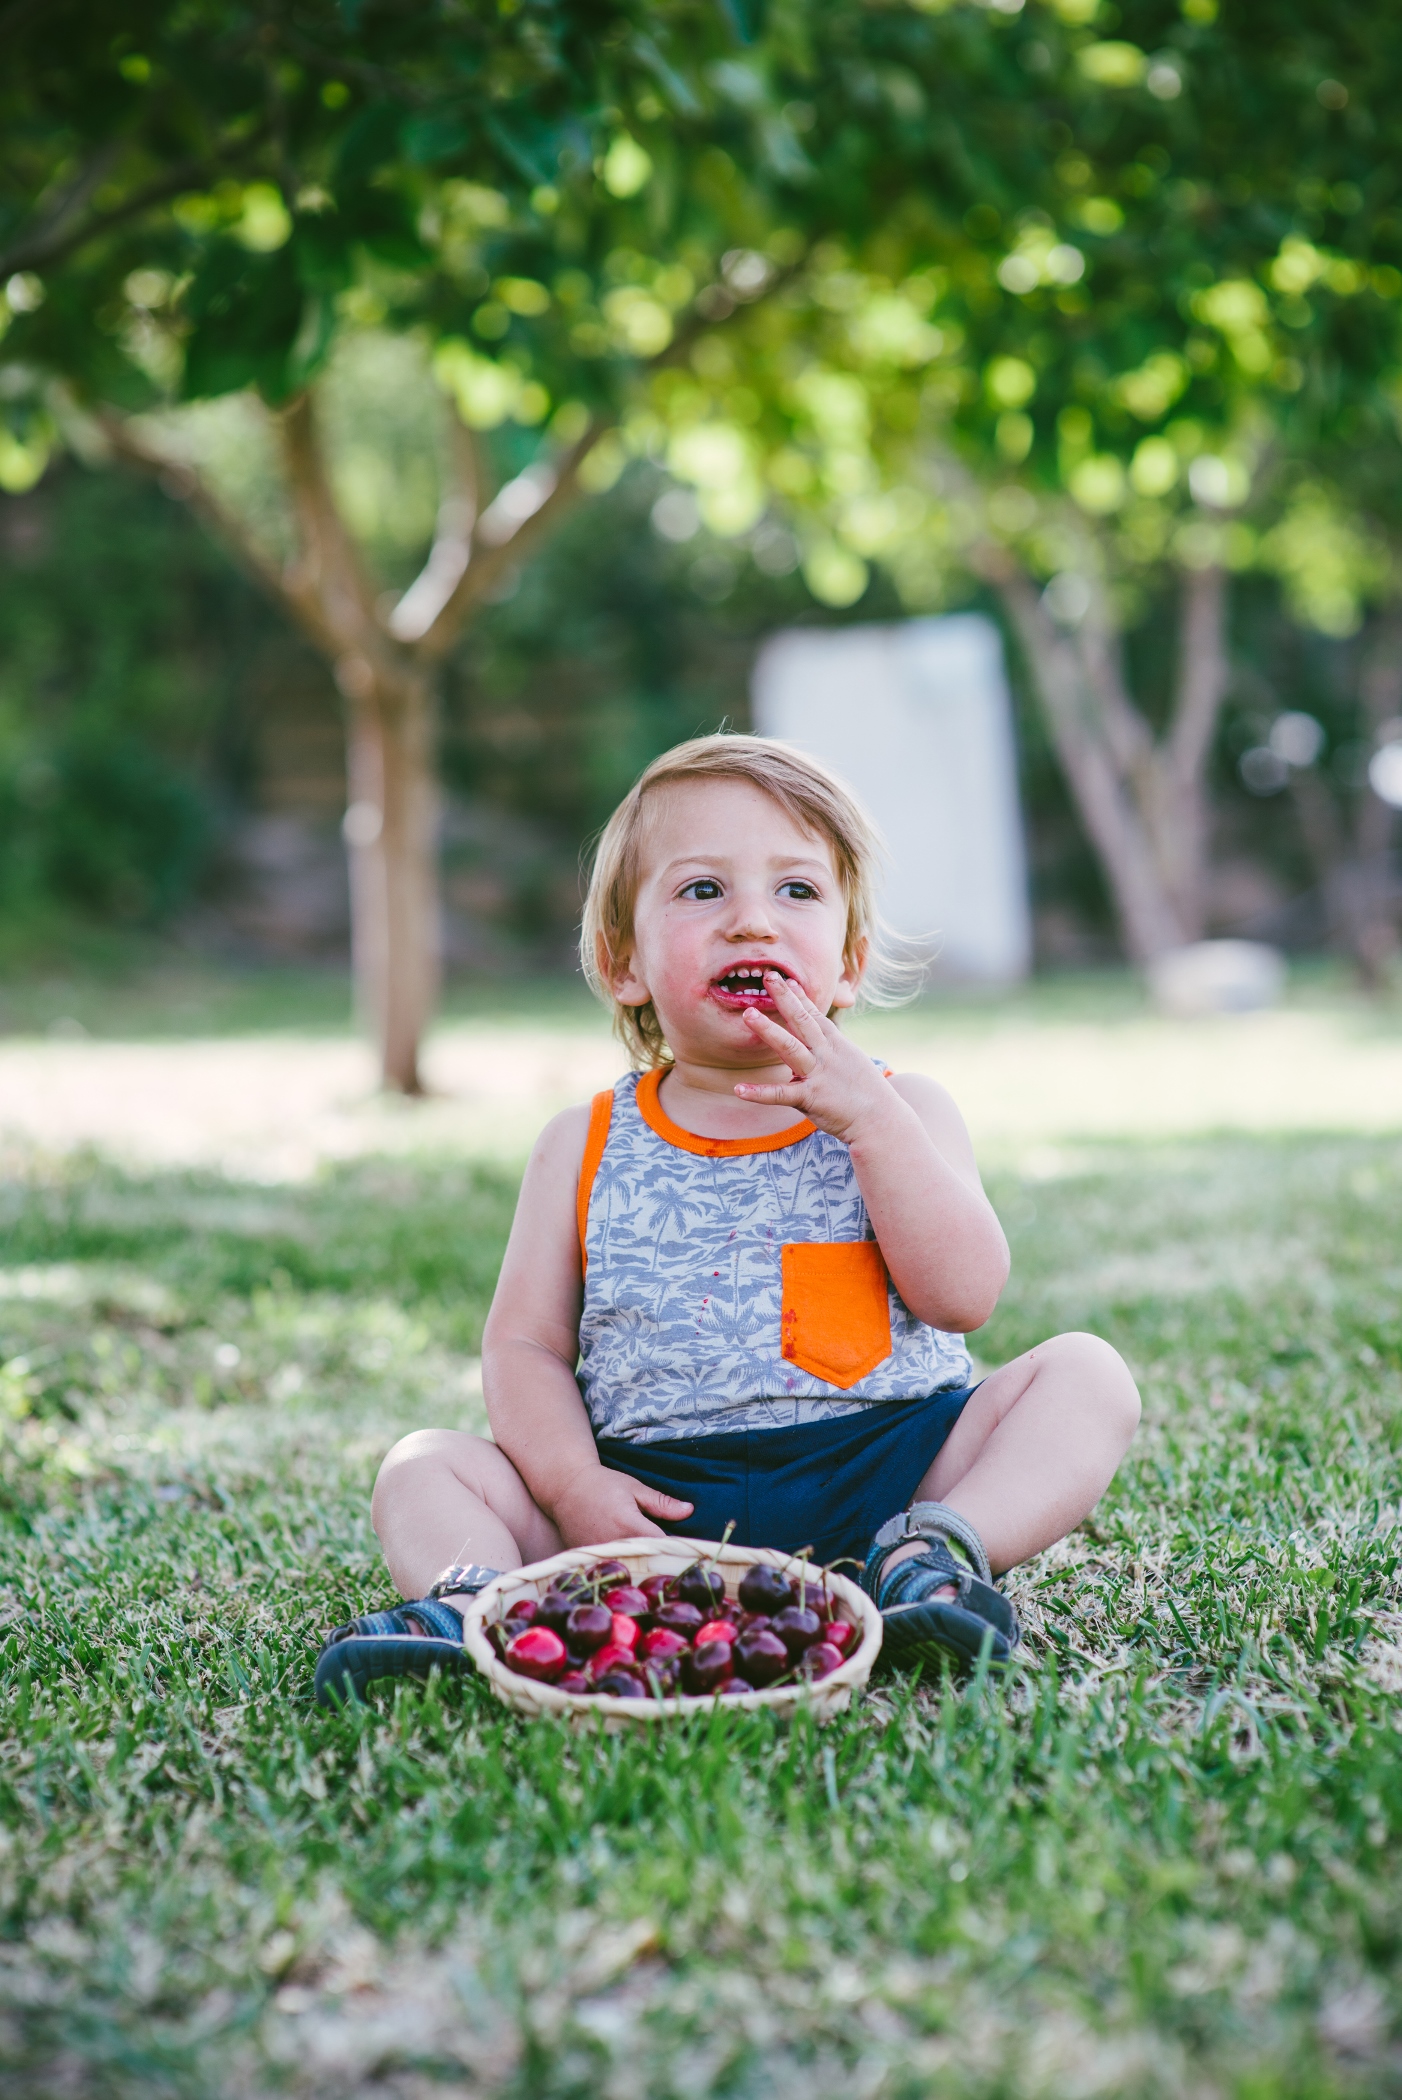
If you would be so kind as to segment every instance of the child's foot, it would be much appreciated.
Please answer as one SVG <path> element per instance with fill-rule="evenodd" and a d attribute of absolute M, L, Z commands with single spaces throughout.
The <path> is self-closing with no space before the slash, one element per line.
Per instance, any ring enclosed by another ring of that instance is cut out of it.
<path fill-rule="evenodd" d="M 317 1703 L 330 1707 L 363 1697 L 370 1683 L 402 1677 L 426 1678 L 435 1667 L 458 1673 L 471 1668 L 462 1640 L 462 1610 L 447 1598 L 467 1598 L 486 1587 L 499 1571 L 482 1567 L 456 1565 L 434 1582 L 429 1595 L 383 1612 L 362 1615 L 328 1635 L 317 1662 L 314 1686 Z"/>
<path fill-rule="evenodd" d="M 985 1655 L 993 1666 L 1005 1664 L 1021 1637 L 1017 1618 L 1007 1599 L 992 1585 L 987 1560 L 973 1526 L 942 1504 L 920 1503 L 891 1520 L 876 1534 L 862 1577 L 862 1585 L 882 1612 L 885 1651 L 893 1661 L 910 1665 L 946 1658 L 966 1667 Z"/>

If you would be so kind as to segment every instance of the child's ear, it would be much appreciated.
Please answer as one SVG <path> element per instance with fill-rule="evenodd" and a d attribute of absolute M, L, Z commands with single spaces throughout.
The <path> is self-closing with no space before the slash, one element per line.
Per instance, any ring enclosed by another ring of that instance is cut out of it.
<path fill-rule="evenodd" d="M 636 972 L 635 954 L 630 950 L 623 958 L 610 958 L 600 949 L 600 973 L 608 983 L 613 996 L 623 1006 L 638 1007 L 648 1004 L 651 999 L 650 989 Z"/>
<path fill-rule="evenodd" d="M 829 1013 L 854 1007 L 868 960 L 869 944 L 864 937 L 856 945 L 850 956 L 844 958 L 844 968 L 832 997 Z"/>

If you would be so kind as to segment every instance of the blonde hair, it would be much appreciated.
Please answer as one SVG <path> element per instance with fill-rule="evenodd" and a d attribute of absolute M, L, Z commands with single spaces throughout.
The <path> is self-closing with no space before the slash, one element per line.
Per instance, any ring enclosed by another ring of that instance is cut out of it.
<path fill-rule="evenodd" d="M 719 779 L 746 781 L 771 798 L 801 829 L 828 842 L 848 911 L 843 958 L 848 967 L 863 969 L 863 998 L 883 1000 L 902 967 L 876 952 L 875 876 L 884 849 L 877 832 L 851 793 L 817 762 L 787 743 L 754 735 L 722 732 L 686 741 L 661 755 L 646 768 L 598 837 L 583 912 L 580 961 L 589 986 L 614 1015 L 614 1027 L 635 1066 L 656 1067 L 668 1062 L 669 1052 L 653 1004 L 631 1007 L 619 1002 L 612 985 L 631 948 L 646 834 L 646 801 L 654 791 L 688 780 Z"/>

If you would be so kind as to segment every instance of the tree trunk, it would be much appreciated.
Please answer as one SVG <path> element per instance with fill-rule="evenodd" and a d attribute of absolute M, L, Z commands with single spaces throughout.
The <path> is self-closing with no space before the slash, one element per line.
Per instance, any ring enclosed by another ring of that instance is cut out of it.
<path fill-rule="evenodd" d="M 1171 722 L 1160 741 L 1124 689 L 1120 666 L 1120 638 L 1095 594 L 1084 617 L 1071 630 L 1058 624 L 1029 576 L 1005 565 L 994 570 L 997 586 L 1021 644 L 1061 766 L 1107 882 L 1127 953 L 1141 964 L 1200 937 L 1205 919 L 1208 849 L 1207 763 L 1228 680 L 1226 575 L 1218 568 L 1183 573 L 1178 674 Z"/>
<path fill-rule="evenodd" d="M 1021 644 L 1064 775 L 1106 879 L 1126 949 L 1133 960 L 1143 964 L 1182 944 L 1186 934 L 1161 873 L 1146 820 L 1133 792 L 1130 775 L 1137 755 L 1123 746 L 1136 739 L 1120 736 L 1118 750 L 1111 724 L 1113 700 L 1087 651 L 1057 626 L 1030 578 L 1018 570 L 1000 580 L 1000 592 Z"/>
<path fill-rule="evenodd" d="M 1147 812 L 1159 867 L 1185 935 L 1191 940 L 1202 938 L 1206 915 L 1209 845 L 1209 812 L 1206 777 L 1216 725 L 1230 677 L 1225 631 L 1228 599 L 1226 572 L 1217 565 L 1182 572 L 1176 699 L 1170 729 L 1156 753 Z"/>
<path fill-rule="evenodd" d="M 433 748 L 433 695 L 428 679 L 414 667 L 389 676 L 353 655 L 337 663 L 337 679 L 347 700 L 348 806 L 344 825 L 351 884 L 354 982 L 361 1020 L 379 1049 L 383 1084 L 411 1096 L 424 1092 L 418 1059 L 422 1037 L 436 1002 L 441 971 L 437 864 L 438 808 Z"/>

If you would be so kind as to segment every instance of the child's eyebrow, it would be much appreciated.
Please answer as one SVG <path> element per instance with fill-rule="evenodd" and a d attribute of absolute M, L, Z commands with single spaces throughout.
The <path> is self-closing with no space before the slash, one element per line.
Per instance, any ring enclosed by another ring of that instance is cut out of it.
<path fill-rule="evenodd" d="M 685 869 L 693 867 L 724 869 L 733 860 L 733 855 L 724 851 L 712 854 L 693 853 L 677 856 L 663 865 L 659 872 L 664 877 L 671 877 Z M 771 859 L 768 865 L 770 872 L 816 871 L 830 877 L 833 872 L 830 863 L 818 857 L 784 856 Z"/>

